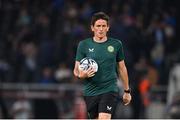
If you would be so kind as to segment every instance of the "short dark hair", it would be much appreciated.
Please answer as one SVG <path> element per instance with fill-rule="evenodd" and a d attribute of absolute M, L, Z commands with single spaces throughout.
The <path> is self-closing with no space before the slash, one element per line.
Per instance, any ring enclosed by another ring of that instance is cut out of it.
<path fill-rule="evenodd" d="M 106 20 L 108 25 L 109 25 L 109 16 L 103 12 L 98 12 L 94 14 L 93 15 L 91 21 L 91 25 L 93 25 L 94 27 L 95 22 L 100 19 Z"/>

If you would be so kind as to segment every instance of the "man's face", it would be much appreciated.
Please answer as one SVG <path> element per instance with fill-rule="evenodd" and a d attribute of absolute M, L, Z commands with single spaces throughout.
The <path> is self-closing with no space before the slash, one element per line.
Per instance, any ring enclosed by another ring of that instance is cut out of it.
<path fill-rule="evenodd" d="M 109 31 L 109 27 L 106 20 L 100 19 L 96 21 L 94 25 L 95 26 L 91 25 L 91 29 L 94 33 L 94 36 L 100 38 L 101 39 L 105 37 L 106 37 L 107 32 Z"/>

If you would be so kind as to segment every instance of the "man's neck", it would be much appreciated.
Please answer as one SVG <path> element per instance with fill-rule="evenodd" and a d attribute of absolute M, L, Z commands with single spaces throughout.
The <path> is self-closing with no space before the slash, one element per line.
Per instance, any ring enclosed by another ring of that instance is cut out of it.
<path fill-rule="evenodd" d="M 94 35 L 93 40 L 96 42 L 101 43 L 107 41 L 107 36 L 102 38 L 96 37 Z"/>

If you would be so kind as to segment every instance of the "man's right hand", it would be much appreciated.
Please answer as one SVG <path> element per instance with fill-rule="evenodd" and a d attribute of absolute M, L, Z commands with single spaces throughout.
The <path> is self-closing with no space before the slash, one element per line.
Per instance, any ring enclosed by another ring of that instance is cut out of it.
<path fill-rule="evenodd" d="M 95 75 L 95 70 L 91 67 L 90 67 L 86 70 L 79 70 L 79 76 L 77 76 L 81 79 L 92 77 Z"/>

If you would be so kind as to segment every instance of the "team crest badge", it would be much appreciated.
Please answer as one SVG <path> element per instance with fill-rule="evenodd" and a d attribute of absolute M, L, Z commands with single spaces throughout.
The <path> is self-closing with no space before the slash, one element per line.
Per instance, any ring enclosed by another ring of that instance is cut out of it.
<path fill-rule="evenodd" d="M 110 52 L 114 52 L 114 47 L 112 46 L 108 46 L 107 50 Z"/>

